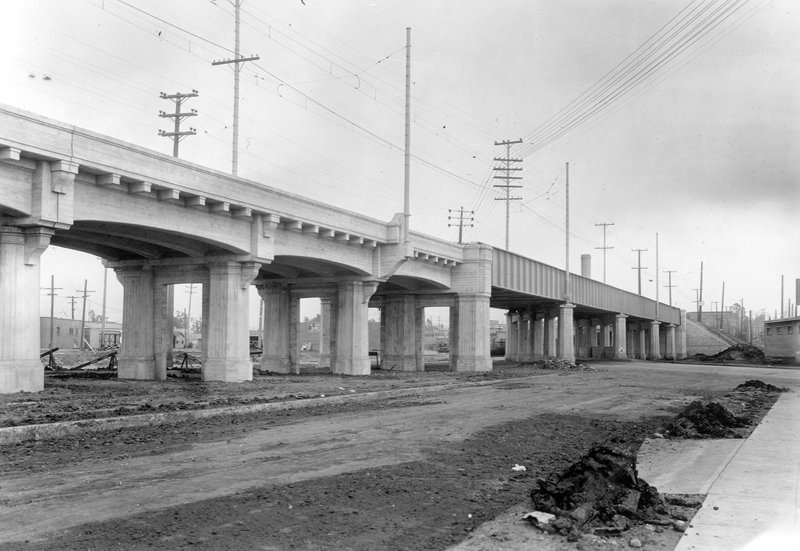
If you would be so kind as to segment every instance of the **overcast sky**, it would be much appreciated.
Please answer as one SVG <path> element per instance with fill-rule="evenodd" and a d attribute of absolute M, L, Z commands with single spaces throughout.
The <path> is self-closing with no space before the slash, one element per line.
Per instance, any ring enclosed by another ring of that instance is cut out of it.
<path fill-rule="evenodd" d="M 786 275 L 786 298 L 793 297 L 794 279 L 800 276 L 798 159 L 795 153 L 800 142 L 800 40 L 800 5 L 794 0 L 607 0 L 504 0 L 392 0 L 245 0 L 242 13 L 242 55 L 259 54 L 260 61 L 242 66 L 239 176 L 315 198 L 387 221 L 402 209 L 405 29 L 412 27 L 412 229 L 455 241 L 458 231 L 448 227 L 448 208 L 474 210 L 474 227 L 465 229 L 465 240 L 504 246 L 505 207 L 491 177 L 492 158 L 504 152 L 493 141 L 522 138 L 526 142 L 511 154 L 524 158 L 519 200 L 511 203 L 510 250 L 558 267 L 564 267 L 564 163 L 570 162 L 572 270 L 580 272 L 580 254 L 593 254 L 593 278 L 602 280 L 602 229 L 594 224 L 608 222 L 607 283 L 636 292 L 636 248 L 643 248 L 643 294 L 656 297 L 656 232 L 660 240 L 660 299 L 668 302 L 666 270 L 673 270 L 673 304 L 692 311 L 703 260 L 705 310 L 720 300 L 724 280 L 726 305 L 744 298 L 745 308 L 779 310 L 781 274 Z M 170 123 L 156 115 L 174 108 L 158 94 L 199 90 L 199 96 L 185 103 L 200 115 L 186 122 L 199 132 L 181 143 L 181 158 L 229 172 L 233 83 L 231 66 L 212 66 L 211 61 L 233 57 L 233 8 L 227 0 L 40 0 L 4 3 L 0 29 L 0 102 L 171 154 L 171 143 L 156 132 Z M 547 132 L 547 120 L 564 127 L 564 119 L 552 119 L 617 67 L 671 24 L 689 20 L 692 14 L 710 17 L 702 32 L 670 35 L 680 50 L 631 80 L 626 93 L 592 97 L 575 111 L 581 124 L 567 124 L 563 132 Z M 61 295 L 73 294 L 87 277 L 98 306 L 103 274 L 95 260 L 79 262 L 63 251 L 49 250 L 43 259 L 43 286 L 55 272 Z M 110 317 L 120 320 L 118 287 L 110 294 Z M 69 312 L 66 300 L 59 296 L 56 311 Z"/>

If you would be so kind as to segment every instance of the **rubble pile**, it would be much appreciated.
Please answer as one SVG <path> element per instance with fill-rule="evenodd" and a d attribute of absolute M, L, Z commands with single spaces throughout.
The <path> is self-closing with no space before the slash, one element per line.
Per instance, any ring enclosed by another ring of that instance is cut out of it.
<path fill-rule="evenodd" d="M 747 380 L 746 382 L 739 385 L 734 389 L 737 391 L 759 391 L 773 393 L 779 393 L 788 391 L 788 389 L 775 386 L 764 382 L 760 380 Z"/>
<path fill-rule="evenodd" d="M 697 354 L 693 357 L 699 361 L 718 362 L 739 362 L 761 364 L 766 364 L 767 362 L 764 352 L 756 346 L 744 344 L 736 344 L 713 355 Z"/>
<path fill-rule="evenodd" d="M 548 533 L 564 535 L 571 540 L 578 540 L 584 532 L 601 535 L 614 535 L 622 533 L 636 523 L 643 522 L 662 525 L 672 524 L 666 503 L 653 486 L 638 478 L 635 453 L 605 446 L 595 446 L 578 461 L 559 474 L 537 481 L 537 485 L 530 493 L 534 507 L 537 511 L 526 516 L 530 523 Z"/>
<path fill-rule="evenodd" d="M 700 401 L 693 401 L 663 430 L 666 436 L 674 438 L 736 438 L 741 435 L 734 429 L 750 426 L 750 421 L 746 418 L 736 416 L 725 407 L 717 402 L 710 402 L 705 404 Z"/>
<path fill-rule="evenodd" d="M 586 364 L 570 362 L 570 361 L 559 359 L 547 359 L 542 362 L 541 369 L 558 370 L 591 370 L 592 368 Z"/>

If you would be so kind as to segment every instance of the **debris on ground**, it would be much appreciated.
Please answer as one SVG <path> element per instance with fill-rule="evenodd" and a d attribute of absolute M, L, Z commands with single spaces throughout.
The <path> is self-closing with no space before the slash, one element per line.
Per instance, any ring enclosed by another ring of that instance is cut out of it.
<path fill-rule="evenodd" d="M 529 522 L 544 532 L 566 536 L 571 541 L 577 541 L 585 533 L 608 536 L 621 534 L 635 524 L 646 523 L 663 526 L 673 525 L 667 504 L 655 487 L 638 478 L 635 454 L 627 449 L 599 445 L 592 447 L 586 455 L 562 472 L 537 481 L 537 485 L 530 493 L 535 511 L 525 516 Z M 554 518 L 542 517 L 542 513 L 550 513 Z"/>
<path fill-rule="evenodd" d="M 713 355 L 699 354 L 694 355 L 692 359 L 705 362 L 737 362 L 761 364 L 766 364 L 767 362 L 764 352 L 759 348 L 755 346 L 746 344 L 736 344 Z"/>
<path fill-rule="evenodd" d="M 524 465 L 516 464 L 515 465 L 511 467 L 511 470 L 515 472 L 523 472 L 527 471 L 527 469 Z"/>
<path fill-rule="evenodd" d="M 724 406 L 716 402 L 704 403 L 700 401 L 693 401 L 663 430 L 665 435 L 672 438 L 737 438 L 741 435 L 733 429 L 750 426 L 748 419 L 734 415 Z"/>
<path fill-rule="evenodd" d="M 734 390 L 741 391 L 751 391 L 749 390 L 759 391 L 779 393 L 788 391 L 788 388 L 784 388 L 766 383 L 760 380 L 755 379 L 753 380 L 749 380 L 737 386 Z"/>
<path fill-rule="evenodd" d="M 555 370 L 592 370 L 593 368 L 586 364 L 573 362 L 561 359 L 548 359 L 543 361 L 541 365 L 542 369 Z"/>
<path fill-rule="evenodd" d="M 778 398 L 778 394 L 787 390 L 759 380 L 753 379 L 736 386 L 733 391 L 716 396 L 713 401 L 694 401 L 684 408 L 664 429 L 654 436 L 672 438 L 744 438 L 756 426 Z"/>

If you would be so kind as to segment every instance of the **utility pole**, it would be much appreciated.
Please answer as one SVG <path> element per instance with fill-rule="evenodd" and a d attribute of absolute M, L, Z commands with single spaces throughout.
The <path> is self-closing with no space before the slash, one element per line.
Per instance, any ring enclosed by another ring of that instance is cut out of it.
<path fill-rule="evenodd" d="M 82 313 L 80 335 L 80 349 L 83 350 L 84 348 L 84 342 L 86 310 L 86 303 L 89 293 L 96 292 L 87 290 L 88 281 L 85 278 L 84 283 L 84 287 L 82 293 Z M 75 292 L 81 292 L 79 289 Z"/>
<path fill-rule="evenodd" d="M 638 259 L 637 266 L 631 269 L 637 270 L 638 292 L 639 296 L 642 294 L 641 281 L 641 274 L 642 270 L 649 268 L 645 267 L 642 267 L 641 262 L 641 253 L 649 251 L 647 249 L 632 249 L 633 252 L 637 252 Z"/>
<path fill-rule="evenodd" d="M 703 261 L 701 261 L 700 268 L 700 285 L 699 289 L 698 312 L 698 322 L 702 322 L 702 310 L 703 302 L 702 304 L 703 296 Z"/>
<path fill-rule="evenodd" d="M 458 210 L 448 209 L 448 221 L 453 220 L 457 220 L 457 223 L 448 223 L 448 227 L 459 227 L 458 239 L 458 243 L 462 245 L 463 229 L 465 227 L 474 227 L 473 221 L 474 211 L 465 211 L 462 205 Z M 457 213 L 454 216 L 453 213 Z"/>
<path fill-rule="evenodd" d="M 186 344 L 190 343 L 191 323 L 191 314 L 192 300 L 192 296 L 194 292 L 194 284 L 190 282 L 187 292 L 189 296 L 188 305 L 188 314 L 186 320 Z"/>
<path fill-rule="evenodd" d="M 506 157 L 495 157 L 493 160 L 497 162 L 504 163 L 500 166 L 496 166 L 492 169 L 500 175 L 494 175 L 494 179 L 504 180 L 506 184 L 496 184 L 492 186 L 496 188 L 501 188 L 505 190 L 505 196 L 494 199 L 506 202 L 505 237 L 505 250 L 509 251 L 509 230 L 510 208 L 510 201 L 515 200 L 521 200 L 521 197 L 511 197 L 510 193 L 512 188 L 521 188 L 521 185 L 511 185 L 512 180 L 521 180 L 522 176 L 513 176 L 513 172 L 522 171 L 521 167 L 514 166 L 514 163 L 521 163 L 523 159 L 511 158 L 510 151 L 512 145 L 523 143 L 522 139 L 515 140 L 495 141 L 493 145 L 506 147 Z"/>
<path fill-rule="evenodd" d="M 410 183 L 411 129 L 411 34 L 411 27 L 406 27 L 406 56 L 404 122 L 404 188 L 403 219 L 404 221 L 402 231 L 403 245 L 405 249 L 405 254 L 411 254 L 409 237 L 410 227 Z"/>
<path fill-rule="evenodd" d="M 696 310 L 699 314 L 700 310 L 700 305 L 701 301 L 700 296 L 700 289 L 694 288 L 696 289 L 691 289 L 695 292 L 696 296 L 696 299 L 692 302 L 695 302 L 696 306 Z M 698 315 L 698 321 L 700 321 L 700 317 Z"/>
<path fill-rule="evenodd" d="M 181 123 L 185 118 L 197 116 L 197 112 L 194 108 L 187 112 L 181 112 L 182 103 L 188 98 L 198 97 L 198 91 L 193 89 L 190 93 L 183 93 L 167 94 L 161 91 L 160 95 L 161 99 L 172 100 L 175 105 L 175 109 L 174 113 L 167 113 L 163 111 L 159 111 L 159 117 L 173 119 L 173 131 L 169 132 L 162 130 L 158 130 L 159 136 L 172 138 L 173 142 L 173 156 L 178 158 L 179 144 L 184 137 L 196 134 L 196 128 L 191 128 L 187 131 L 181 131 L 180 128 Z"/>
<path fill-rule="evenodd" d="M 255 61 L 261 58 L 257 55 L 252 55 L 248 57 L 242 57 L 240 54 L 240 10 L 243 0 L 231 0 L 235 10 L 235 34 L 234 59 L 217 60 L 212 62 L 212 66 L 229 64 L 233 64 L 234 74 L 234 92 L 233 115 L 233 132 L 232 155 L 232 173 L 234 176 L 238 175 L 238 141 L 239 119 L 239 86 L 240 80 L 241 64 L 248 61 Z"/>
<path fill-rule="evenodd" d="M 594 223 L 596 227 L 602 226 L 603 230 L 603 247 L 595 247 L 595 249 L 599 249 L 603 251 L 603 283 L 606 283 L 606 251 L 615 247 L 611 246 L 606 246 L 606 231 L 608 226 L 613 226 L 615 222 Z"/>
<path fill-rule="evenodd" d="M 782 273 L 781 278 L 781 300 L 780 302 L 781 306 L 780 313 L 780 317 L 783 318 L 784 316 L 784 276 Z"/>
<path fill-rule="evenodd" d="M 45 290 L 49 290 L 48 296 L 50 296 L 50 314 L 49 337 L 49 344 L 48 349 L 52 349 L 54 341 L 54 297 L 57 295 L 56 290 L 62 290 L 62 288 L 54 288 L 54 275 L 51 275 L 51 280 L 50 287 L 42 288 Z"/>
<path fill-rule="evenodd" d="M 565 167 L 565 280 L 564 297 L 565 303 L 569 304 L 570 300 L 570 271 L 569 267 L 570 247 L 570 242 L 569 238 L 570 234 L 570 213 L 569 190 L 569 186 L 570 182 L 569 177 L 569 162 L 565 162 Z"/>
<path fill-rule="evenodd" d="M 71 308 L 71 320 L 75 320 L 75 309 L 77 301 L 78 297 L 80 296 L 68 296 L 67 299 L 69 299 L 70 304 Z"/>
<path fill-rule="evenodd" d="M 724 324 L 724 312 L 725 286 L 724 280 L 722 283 L 722 287 L 720 307 L 720 313 L 719 317 L 720 321 L 720 330 L 723 330 Z"/>
<path fill-rule="evenodd" d="M 672 288 L 676 286 L 672 284 L 672 273 L 676 273 L 676 270 L 667 270 L 663 271 L 668 275 L 668 284 L 663 287 L 668 288 L 669 305 L 672 306 Z"/>

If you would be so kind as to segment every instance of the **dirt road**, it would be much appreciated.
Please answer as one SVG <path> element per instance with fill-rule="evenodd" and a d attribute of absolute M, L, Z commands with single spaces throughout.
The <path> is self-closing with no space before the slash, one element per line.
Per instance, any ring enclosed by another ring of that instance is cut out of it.
<path fill-rule="evenodd" d="M 514 435 L 507 425 L 537 426 L 542 435 L 568 417 L 578 429 L 570 437 L 577 447 L 592 438 L 631 430 L 637 423 L 671 415 L 682 405 L 708 392 L 727 390 L 751 377 L 794 389 L 800 386 L 800 371 L 755 368 L 632 363 L 599 365 L 589 372 L 557 372 L 384 402 L 316 413 L 299 411 L 284 413 L 279 420 L 256 416 L 210 420 L 182 425 L 99 434 L 76 440 L 70 449 L 56 451 L 28 446 L 8 447 L 0 485 L 0 543 L 0 549 L 18 549 L 77 548 L 139 548 L 130 535 L 141 532 L 150 548 L 235 548 L 244 541 L 264 541 L 263 549 L 287 548 L 253 532 L 252 540 L 242 540 L 240 532 L 251 520 L 228 500 L 246 495 L 248 501 L 269 499 L 269 507 L 281 506 L 284 516 L 293 506 L 276 498 L 299 483 L 310 501 L 325 501 L 329 496 L 313 494 L 314 488 L 327 493 L 333 483 L 337 493 L 350 490 L 364 477 L 387 468 L 421 464 L 440 452 L 460 447 L 471 437 L 491 438 L 493 426 Z M 289 536 L 297 519 L 282 521 L 273 514 L 260 521 L 263 532 Z M 371 527 L 336 544 L 338 548 L 369 549 Z M 500 487 L 514 462 L 530 461 L 529 457 L 492 457 L 503 470 L 493 475 Z M 331 519 L 360 514 L 375 505 L 353 497 L 350 511 L 333 510 Z M 325 549 L 327 545 L 295 535 L 290 548 Z M 206 513 L 171 523 L 167 521 L 202 503 Z M 463 465 L 446 466 L 440 459 L 434 468 L 458 475 Z M 596 419 L 606 423 L 590 435 Z M 473 442 L 477 449 L 490 453 L 481 442 Z M 210 529 L 209 518 L 214 519 L 217 530 Z M 409 495 L 406 500 L 417 501 L 420 496 Z M 550 450 L 556 458 L 560 450 Z"/>

